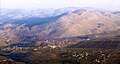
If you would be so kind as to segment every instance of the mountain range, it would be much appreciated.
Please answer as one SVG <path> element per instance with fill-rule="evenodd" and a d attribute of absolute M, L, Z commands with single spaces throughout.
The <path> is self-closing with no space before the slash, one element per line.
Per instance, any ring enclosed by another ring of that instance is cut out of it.
<path fill-rule="evenodd" d="M 68 7 L 70 8 L 52 9 L 46 9 L 28 10 L 21 10 L 17 9 L 13 10 L 9 9 L 3 9 L 1 10 L 0 19 L 0 42 L 1 46 L 4 45 L 8 45 L 21 42 L 28 41 L 33 42 L 44 39 L 54 39 L 68 37 L 73 37 L 85 35 L 89 35 L 94 34 L 92 35 L 106 33 L 111 33 L 115 32 L 115 34 L 119 35 L 120 33 L 120 13 L 118 12 L 114 12 L 99 10 L 87 8 L 80 8 Z"/>

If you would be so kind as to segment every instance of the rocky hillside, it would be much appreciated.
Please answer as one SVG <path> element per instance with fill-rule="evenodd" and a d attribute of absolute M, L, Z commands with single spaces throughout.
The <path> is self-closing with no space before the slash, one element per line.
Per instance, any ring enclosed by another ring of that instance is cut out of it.
<path fill-rule="evenodd" d="M 61 18 L 60 18 L 58 22 L 63 23 L 61 24 L 65 26 L 61 29 L 64 29 L 65 31 L 61 36 L 61 37 L 72 36 L 84 35 L 89 34 L 95 34 L 108 32 L 115 31 L 120 29 L 120 16 L 118 15 L 113 14 L 109 12 L 108 13 L 97 11 L 80 10 L 79 10 L 75 11 L 66 15 Z"/>

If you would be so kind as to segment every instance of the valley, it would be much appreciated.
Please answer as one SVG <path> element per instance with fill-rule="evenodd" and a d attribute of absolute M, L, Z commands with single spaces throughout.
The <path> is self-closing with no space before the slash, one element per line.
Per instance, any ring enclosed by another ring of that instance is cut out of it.
<path fill-rule="evenodd" d="M 58 40 L 54 40 L 51 42 L 51 40 L 45 42 L 50 42 L 50 43 L 34 43 L 36 44 L 26 43 L 16 44 L 5 47 L 0 47 L 0 56 L 3 56 L 7 58 L 3 60 L 1 60 L 1 63 L 6 63 L 23 64 L 49 64 L 47 63 L 52 64 L 92 64 L 90 63 L 95 64 L 110 64 L 112 63 L 119 64 L 120 58 L 119 60 L 120 52 L 120 38 L 118 37 L 115 38 L 103 39 L 97 39 L 85 40 L 87 39 L 82 40 L 78 39 L 76 44 L 70 44 L 63 47 L 62 48 L 59 44 L 55 43 Z M 70 41 L 66 39 L 65 39 L 64 43 L 69 43 Z M 76 40 L 73 41 L 76 42 Z M 63 46 L 65 44 L 61 45 Z"/>

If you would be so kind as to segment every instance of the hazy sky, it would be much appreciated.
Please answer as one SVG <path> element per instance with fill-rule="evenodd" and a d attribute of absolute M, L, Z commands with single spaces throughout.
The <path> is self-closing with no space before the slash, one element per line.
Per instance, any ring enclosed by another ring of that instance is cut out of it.
<path fill-rule="evenodd" d="M 14 9 L 18 8 L 22 9 L 20 8 L 25 9 L 32 9 L 35 8 L 33 9 L 38 8 L 56 8 L 71 7 L 90 7 L 103 9 L 110 10 L 119 10 L 120 12 L 120 0 L 0 0 L 1 9 L 2 8 L 13 8 Z"/>

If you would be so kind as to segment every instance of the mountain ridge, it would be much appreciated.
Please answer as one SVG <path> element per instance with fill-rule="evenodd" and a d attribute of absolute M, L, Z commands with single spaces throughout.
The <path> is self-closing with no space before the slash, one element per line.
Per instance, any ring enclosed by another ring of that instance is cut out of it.
<path fill-rule="evenodd" d="M 56 13 L 61 15 L 58 15 L 44 18 L 46 21 L 46 23 L 40 23 L 45 21 L 42 20 L 42 17 L 35 17 L 31 17 L 31 20 L 29 17 L 18 19 L 13 19 L 9 20 L 9 18 L 6 19 L 7 21 L 1 21 L 0 32 L 0 43 L 6 45 L 22 42 L 27 41 L 34 42 L 38 40 L 45 39 L 54 39 L 68 37 L 74 37 L 84 35 L 94 34 L 92 35 L 103 33 L 110 33 L 114 31 L 118 33 L 120 32 L 120 15 L 105 11 L 105 12 L 92 9 L 86 10 L 88 9 L 82 9 L 74 8 L 76 9 L 71 8 L 70 11 L 69 11 L 65 9 L 66 11 L 63 9 L 62 14 L 58 12 Z M 4 20 L 4 16 L 3 15 L 3 20 Z M 16 24 L 17 22 L 19 24 Z M 57 10 L 60 11 L 62 10 Z M 36 19 L 37 18 L 38 18 L 38 20 Z M 54 20 L 55 18 L 56 20 Z M 22 24 L 21 22 L 22 20 Z M 15 21 L 16 23 L 14 23 Z M 67 14 L 66 12 L 67 11 Z M 54 16 L 54 19 L 53 18 Z M 57 19 L 56 18 L 57 16 Z"/>

